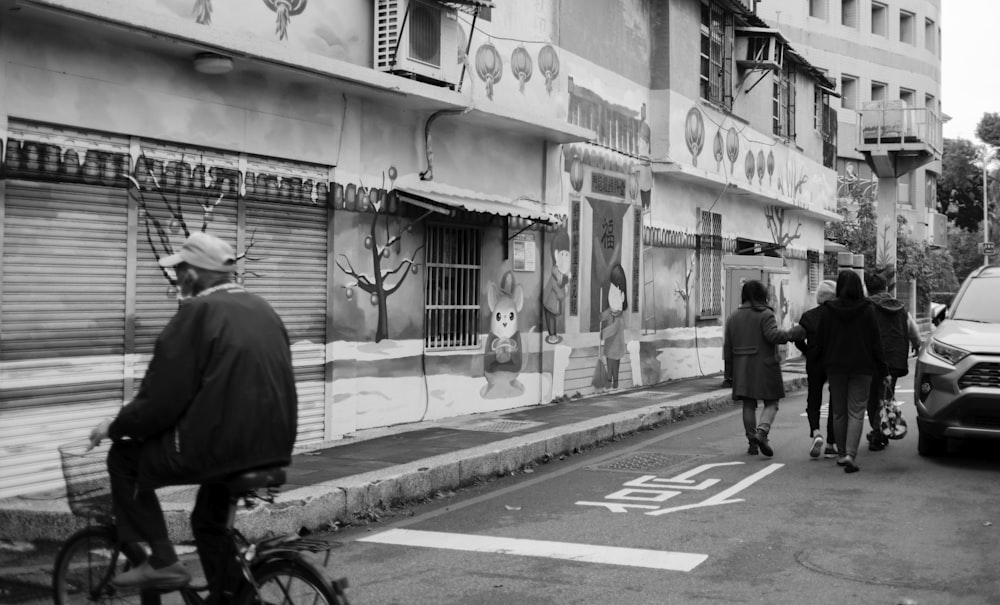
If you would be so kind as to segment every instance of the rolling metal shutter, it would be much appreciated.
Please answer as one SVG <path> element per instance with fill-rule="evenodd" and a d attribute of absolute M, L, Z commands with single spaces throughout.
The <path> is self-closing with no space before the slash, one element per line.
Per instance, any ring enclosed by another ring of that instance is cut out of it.
<path fill-rule="evenodd" d="M 133 394 L 137 391 L 152 355 L 156 339 L 178 309 L 176 293 L 158 263 L 158 259 L 180 249 L 188 233 L 204 230 L 237 247 L 238 207 L 238 157 L 158 144 L 154 147 L 142 146 L 135 177 L 142 190 L 131 193 L 138 206 L 138 219 L 134 357 L 132 363 Z"/>
<path fill-rule="evenodd" d="M 100 419 L 113 415 L 123 403 L 124 348 L 125 344 L 128 210 L 125 190 L 94 185 L 8 181 L 4 205 L 2 282 L 0 289 L 0 444 L 0 497 L 63 486 L 56 446 L 87 434 Z"/>
<path fill-rule="evenodd" d="M 321 168 L 262 159 L 248 162 L 246 184 L 246 223 L 242 249 L 246 250 L 244 269 L 245 287 L 264 297 L 280 315 L 289 333 L 298 390 L 299 407 L 297 445 L 321 442 L 327 435 L 326 367 L 327 257 L 328 219 L 325 198 L 328 172 Z"/>

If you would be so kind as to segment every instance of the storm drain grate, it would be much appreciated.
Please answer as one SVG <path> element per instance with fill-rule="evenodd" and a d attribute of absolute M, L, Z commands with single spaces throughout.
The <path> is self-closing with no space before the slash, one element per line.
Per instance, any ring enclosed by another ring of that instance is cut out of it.
<path fill-rule="evenodd" d="M 687 454 L 656 452 L 640 452 L 625 456 L 595 467 L 598 470 L 645 472 L 656 472 L 696 458 L 697 454 Z"/>
<path fill-rule="evenodd" d="M 509 433 L 536 427 L 541 426 L 546 423 L 531 421 L 498 420 L 479 423 L 462 427 L 463 430 Z"/>
<path fill-rule="evenodd" d="M 621 395 L 621 397 L 635 399 L 659 400 L 664 398 L 665 394 L 652 391 L 638 391 L 636 392 L 628 393 Z"/>

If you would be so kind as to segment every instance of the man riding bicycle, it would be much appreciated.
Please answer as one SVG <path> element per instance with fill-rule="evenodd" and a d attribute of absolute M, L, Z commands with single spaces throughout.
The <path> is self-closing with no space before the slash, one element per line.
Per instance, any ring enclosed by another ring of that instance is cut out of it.
<path fill-rule="evenodd" d="M 223 552 L 230 495 L 222 480 L 235 473 L 251 469 L 289 465 L 297 428 L 297 397 L 288 336 L 281 318 L 263 298 L 250 293 L 231 280 L 237 263 L 232 248 L 218 237 L 195 231 L 177 254 L 160 259 L 160 266 L 175 269 L 180 301 L 178 311 L 159 335 L 152 358 L 137 395 L 114 418 L 102 421 L 90 433 L 92 447 L 108 436 L 114 441 L 108 455 L 113 511 L 122 548 L 134 561 L 146 557 L 140 543 L 148 543 L 151 553 L 142 564 L 115 576 L 111 583 L 120 588 L 173 590 L 189 584 L 191 577 L 179 561 L 170 539 L 155 488 L 171 485 L 200 484 L 191 519 L 192 531 L 206 578 L 216 579 L 220 562 L 232 559 Z"/>

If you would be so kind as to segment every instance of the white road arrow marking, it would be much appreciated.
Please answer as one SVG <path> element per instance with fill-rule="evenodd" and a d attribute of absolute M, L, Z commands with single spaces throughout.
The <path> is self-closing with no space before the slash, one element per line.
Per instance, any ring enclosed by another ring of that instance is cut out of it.
<path fill-rule="evenodd" d="M 689 572 L 706 560 L 709 555 L 676 552 L 549 541 L 402 529 L 393 529 L 362 538 L 357 541 L 408 546 L 436 548 L 465 551 L 549 558 L 591 563 L 607 564 Z"/>
<path fill-rule="evenodd" d="M 738 493 L 768 475 L 774 472 L 784 466 L 783 464 L 774 463 L 736 483 L 733 486 L 698 503 L 667 508 L 658 509 L 644 514 L 652 516 L 658 516 L 678 511 L 710 506 L 715 506 L 725 504 L 742 502 L 744 499 L 728 499 L 729 497 Z"/>

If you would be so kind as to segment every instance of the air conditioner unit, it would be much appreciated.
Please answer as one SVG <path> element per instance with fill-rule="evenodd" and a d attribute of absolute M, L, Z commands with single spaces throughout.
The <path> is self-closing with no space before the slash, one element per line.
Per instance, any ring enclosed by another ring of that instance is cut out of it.
<path fill-rule="evenodd" d="M 374 20 L 374 66 L 377 70 L 400 75 L 436 85 L 455 87 L 460 76 L 459 51 L 460 42 L 459 26 L 455 9 L 431 0 L 376 0 Z"/>
<path fill-rule="evenodd" d="M 783 64 L 785 45 L 777 30 L 757 27 L 737 27 L 736 31 L 734 55 L 738 68 L 749 70 L 764 70 L 781 71 Z"/>

